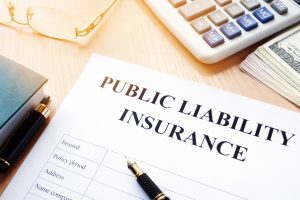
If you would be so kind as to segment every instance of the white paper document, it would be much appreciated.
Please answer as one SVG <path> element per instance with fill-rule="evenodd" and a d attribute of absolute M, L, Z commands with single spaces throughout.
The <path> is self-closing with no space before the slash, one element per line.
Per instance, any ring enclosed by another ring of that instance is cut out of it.
<path fill-rule="evenodd" d="M 133 158 L 171 200 L 268 200 L 300 200 L 300 194 L 300 114 L 193 82 L 158 72 L 142 67 L 94 54 L 71 92 L 65 100 L 1 197 L 0 200 L 41 200 L 45 199 L 58 200 L 130 200 L 149 199 L 127 167 L 126 157 Z"/>

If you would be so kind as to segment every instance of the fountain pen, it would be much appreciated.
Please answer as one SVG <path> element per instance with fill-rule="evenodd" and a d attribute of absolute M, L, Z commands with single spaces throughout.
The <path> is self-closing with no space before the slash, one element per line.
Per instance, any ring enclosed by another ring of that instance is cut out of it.
<path fill-rule="evenodd" d="M 129 160 L 127 160 L 127 165 L 128 167 L 136 177 L 139 184 L 150 198 L 152 200 L 170 200 L 158 187 L 150 178 L 147 174 L 143 172 L 137 164 L 136 162 Z"/>
<path fill-rule="evenodd" d="M 35 109 L 31 111 L 27 117 L 19 124 L 8 138 L 4 143 L 0 149 L 0 172 L 5 172 L 11 165 L 16 159 L 26 146 L 33 137 L 38 130 L 42 125 L 50 114 L 50 110 L 48 107 L 50 100 L 50 96 L 45 97 Z"/>

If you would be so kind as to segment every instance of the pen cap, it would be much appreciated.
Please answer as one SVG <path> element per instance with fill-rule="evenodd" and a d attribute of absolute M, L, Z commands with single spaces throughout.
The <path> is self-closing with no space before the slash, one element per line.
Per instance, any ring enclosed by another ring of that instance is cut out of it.
<path fill-rule="evenodd" d="M 7 140 L 1 147 L 0 150 L 0 172 L 5 172 L 9 167 L 17 158 L 29 142 L 37 132 L 46 119 L 45 115 L 49 115 L 49 112 L 43 112 L 46 110 L 42 109 L 43 113 L 36 110 L 31 111 L 29 115 L 19 124 L 11 135 Z M 44 104 L 39 104 L 42 105 Z"/>

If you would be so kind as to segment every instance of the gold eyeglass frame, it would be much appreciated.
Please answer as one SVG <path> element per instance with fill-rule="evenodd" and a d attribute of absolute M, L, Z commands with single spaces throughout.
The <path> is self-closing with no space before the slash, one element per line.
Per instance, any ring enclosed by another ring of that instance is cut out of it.
<path fill-rule="evenodd" d="M 14 22 L 21 25 L 27 25 L 34 31 L 44 36 L 52 38 L 66 40 L 71 39 L 73 38 L 62 38 L 56 37 L 42 33 L 37 30 L 31 26 L 29 22 L 33 14 L 32 7 L 28 7 L 27 10 L 27 22 L 21 22 L 15 19 L 14 16 L 14 12 L 15 8 L 12 2 L 10 1 L 8 1 L 7 6 L 10 16 L 10 21 L 6 22 L 2 22 L 2 24 Z M 81 30 L 76 27 L 75 25 L 75 38 L 72 39 L 75 39 L 80 36 L 85 36 L 89 34 L 90 32 L 94 30 L 97 25 L 101 22 L 104 17 L 108 12 L 114 5 L 119 0 L 114 0 L 104 11 L 97 15 L 91 23 L 85 28 Z"/>

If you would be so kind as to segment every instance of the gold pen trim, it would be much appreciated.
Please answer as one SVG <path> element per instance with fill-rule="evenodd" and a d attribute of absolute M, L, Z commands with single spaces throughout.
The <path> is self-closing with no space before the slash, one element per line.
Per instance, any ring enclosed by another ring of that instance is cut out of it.
<path fill-rule="evenodd" d="M 46 118 L 48 118 L 50 114 L 50 110 L 47 106 L 43 104 L 39 104 L 37 108 L 35 110 L 40 113 Z"/>
<path fill-rule="evenodd" d="M 157 195 L 153 200 L 164 200 L 166 198 L 165 194 L 161 193 Z"/>

